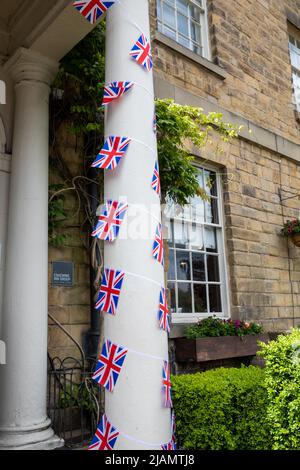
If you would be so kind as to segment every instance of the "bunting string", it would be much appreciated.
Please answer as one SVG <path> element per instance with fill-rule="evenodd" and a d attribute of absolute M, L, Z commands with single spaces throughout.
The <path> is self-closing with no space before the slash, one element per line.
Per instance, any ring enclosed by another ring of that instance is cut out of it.
<path fill-rule="evenodd" d="M 158 361 L 162 364 L 162 386 L 163 398 L 162 405 L 166 408 L 172 408 L 172 399 L 170 373 L 170 365 L 167 352 L 166 357 L 162 357 L 122 346 L 107 339 L 105 339 L 93 378 L 98 384 L 113 392 L 126 359 L 127 352 L 148 359 Z M 137 29 L 140 33 L 128 54 L 128 59 L 133 60 L 148 72 L 152 72 L 153 62 L 150 40 L 144 33 L 149 28 L 142 27 L 133 20 L 134 16 L 121 0 L 75 0 L 72 5 L 93 25 L 111 7 L 119 5 L 127 22 Z M 120 295 L 125 274 L 137 278 L 147 281 L 159 286 L 160 290 L 157 308 L 157 321 L 160 328 L 168 333 L 170 329 L 170 313 L 167 303 L 166 289 L 155 280 L 136 273 L 105 268 L 97 302 L 95 308 L 112 315 L 116 314 Z M 149 185 L 160 197 L 160 182 L 157 150 L 141 140 L 120 136 L 108 136 L 108 137 L 92 166 L 110 171 L 115 169 L 125 155 L 131 141 L 143 146 L 154 154 L 155 160 Z M 138 439 L 115 428 L 105 414 L 102 416 L 89 450 L 112 450 L 119 435 L 148 448 L 171 450 L 176 450 L 175 425 L 175 418 L 172 412 L 170 416 L 171 426 L 171 438 L 165 443 L 151 443 Z M 108 242 L 113 242 L 118 236 L 121 225 L 128 208 L 127 203 L 107 199 L 98 218 L 97 224 L 91 235 Z M 152 90 L 138 82 L 130 81 L 115 81 L 104 86 L 103 106 L 108 106 L 122 97 L 135 87 L 143 89 L 153 102 L 153 81 L 151 80 Z M 164 264 L 163 235 L 161 219 L 148 210 L 139 206 L 141 211 L 147 214 L 157 222 L 154 241 L 152 248 L 152 257 L 163 266 Z M 157 133 L 155 110 L 152 122 L 153 132 Z"/>

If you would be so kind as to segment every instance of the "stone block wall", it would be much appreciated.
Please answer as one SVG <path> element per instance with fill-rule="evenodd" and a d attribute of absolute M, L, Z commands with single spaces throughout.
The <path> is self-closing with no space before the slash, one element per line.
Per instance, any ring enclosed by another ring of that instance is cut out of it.
<path fill-rule="evenodd" d="M 208 148 L 198 154 L 200 158 L 216 165 L 222 175 L 223 205 L 225 225 L 225 242 L 228 271 L 228 283 L 231 317 L 262 323 L 267 331 L 282 331 L 300 323 L 300 250 L 280 235 L 282 225 L 286 219 L 300 216 L 300 204 L 297 196 L 300 192 L 300 126 L 296 119 L 292 95 L 291 72 L 288 44 L 288 20 L 300 24 L 299 0 L 237 0 L 233 2 L 225 0 L 207 0 L 209 15 L 211 49 L 212 53 L 211 63 L 196 57 L 157 32 L 156 21 L 156 0 L 150 0 L 155 71 L 157 79 L 157 96 L 161 98 L 172 98 L 181 103 L 203 107 L 204 111 L 225 110 L 231 122 L 242 122 L 247 128 L 241 137 L 228 146 L 223 154 L 219 154 Z M 248 132 L 248 128 L 253 128 L 252 136 Z M 176 326 L 179 335 L 183 330 Z"/>
<path fill-rule="evenodd" d="M 60 322 L 63 326 L 79 344 L 84 345 L 84 336 L 90 325 L 90 287 L 89 254 L 86 248 L 89 235 L 83 231 L 81 225 L 84 217 L 82 210 L 78 210 L 78 200 L 74 191 L 69 191 L 64 194 L 65 199 L 64 206 L 67 213 L 67 219 L 59 232 L 66 234 L 68 238 L 61 247 L 49 246 L 49 313 Z M 57 145 L 65 163 L 74 177 L 83 173 L 83 151 L 81 143 L 70 132 L 67 123 L 62 125 L 57 136 Z M 51 357 L 59 357 L 63 359 L 68 356 L 80 357 L 80 352 L 71 339 L 49 318 L 49 331 L 48 346 Z M 72 261 L 74 265 L 74 286 L 70 288 L 66 287 L 53 287 L 51 283 L 52 261 Z M 50 166 L 50 184 L 60 184 L 64 182 L 59 171 Z"/>
<path fill-rule="evenodd" d="M 292 76 L 288 44 L 288 19 L 300 22 L 299 0 L 207 0 L 210 29 L 211 60 L 228 73 L 225 79 L 199 65 L 174 49 L 157 40 L 156 13 L 156 0 L 150 0 L 155 71 L 160 77 L 196 95 L 206 97 L 212 102 L 230 111 L 233 110 L 242 116 L 299 144 L 300 125 L 295 116 L 295 107 L 293 103 Z"/>

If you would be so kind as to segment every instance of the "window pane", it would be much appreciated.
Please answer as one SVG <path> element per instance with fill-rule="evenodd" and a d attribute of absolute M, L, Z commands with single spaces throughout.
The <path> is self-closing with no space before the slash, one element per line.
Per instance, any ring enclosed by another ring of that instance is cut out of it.
<path fill-rule="evenodd" d="M 206 251 L 210 252 L 214 252 L 216 253 L 218 252 L 217 241 L 216 233 L 216 229 L 212 228 L 205 228 L 205 243 Z"/>
<path fill-rule="evenodd" d="M 170 250 L 169 253 L 169 264 L 168 275 L 168 279 L 175 280 L 175 261 L 174 250 Z"/>
<path fill-rule="evenodd" d="M 195 311 L 196 313 L 200 313 L 207 312 L 206 284 L 194 284 L 194 291 Z"/>
<path fill-rule="evenodd" d="M 217 224 L 219 223 L 218 210 L 218 203 L 217 199 L 213 198 L 212 197 L 210 202 L 205 201 L 206 215 L 206 223 Z"/>
<path fill-rule="evenodd" d="M 196 281 L 204 281 L 206 280 L 205 271 L 205 261 L 204 254 L 198 253 L 192 253 L 192 257 L 193 275 L 193 280 Z"/>
<path fill-rule="evenodd" d="M 191 273 L 190 258 L 190 254 L 187 250 L 186 252 L 182 251 L 176 251 L 176 259 L 177 275 L 177 279 L 180 280 L 191 280 Z"/>
<path fill-rule="evenodd" d="M 204 222 L 204 202 L 200 197 L 196 197 L 192 199 L 191 200 L 192 220 L 199 222 Z"/>
<path fill-rule="evenodd" d="M 200 23 L 200 12 L 199 8 L 194 6 L 190 6 L 190 10 L 191 16 L 196 22 Z"/>
<path fill-rule="evenodd" d="M 218 285 L 211 285 L 210 284 L 209 289 L 210 313 L 218 313 L 222 312 L 221 297 L 220 290 L 220 286 Z"/>
<path fill-rule="evenodd" d="M 162 20 L 161 19 L 162 17 L 162 13 L 161 0 L 157 0 L 157 15 L 158 19 Z"/>
<path fill-rule="evenodd" d="M 220 281 L 219 272 L 219 260 L 218 256 L 208 255 L 207 256 L 207 265 L 208 277 L 208 281 L 213 282 L 218 282 Z"/>
<path fill-rule="evenodd" d="M 168 284 L 168 288 L 170 292 L 170 299 L 171 303 L 170 308 L 172 313 L 176 312 L 176 300 L 175 287 L 175 283 L 169 282 Z"/>
<path fill-rule="evenodd" d="M 190 241 L 191 249 L 196 250 L 203 251 L 204 249 L 203 230 L 201 225 L 197 225 L 193 223 L 193 224 L 190 225 Z"/>
<path fill-rule="evenodd" d="M 165 3 L 163 5 L 163 15 L 164 23 L 171 27 L 175 29 L 176 24 L 175 19 L 175 11 L 172 7 Z"/>
<path fill-rule="evenodd" d="M 217 188 L 216 177 L 216 173 L 211 171 L 205 171 L 205 176 L 204 174 L 205 182 L 205 189 L 208 194 L 212 196 L 217 196 Z"/>
<path fill-rule="evenodd" d="M 180 14 L 177 15 L 178 28 L 178 32 L 187 37 L 188 37 L 189 33 L 188 25 L 188 21 L 187 17 Z"/>
<path fill-rule="evenodd" d="M 174 246 L 174 221 L 169 219 L 166 219 L 164 222 L 164 235 L 166 239 L 168 242 L 169 246 Z"/>
<path fill-rule="evenodd" d="M 179 11 L 187 16 L 188 16 L 188 4 L 187 0 L 177 0 L 177 7 L 178 11 Z"/>
<path fill-rule="evenodd" d="M 163 32 L 164 34 L 172 39 L 176 40 L 176 35 L 175 31 L 171 30 L 171 29 L 166 27 L 165 25 L 163 28 Z"/>
<path fill-rule="evenodd" d="M 194 42 L 200 45 L 201 43 L 201 29 L 200 25 L 196 24 L 192 22 L 191 25 L 191 37 Z"/>
<path fill-rule="evenodd" d="M 178 248 L 187 248 L 189 243 L 188 234 L 188 226 L 186 222 L 182 221 L 174 221 L 174 232 L 175 246 Z"/>
<path fill-rule="evenodd" d="M 192 51 L 197 54 L 199 55 L 203 55 L 203 48 L 198 46 L 193 43 L 192 47 Z"/>
<path fill-rule="evenodd" d="M 178 308 L 177 312 L 180 313 L 191 313 L 192 311 L 192 301 L 191 288 L 191 284 L 187 283 L 178 283 Z"/>
<path fill-rule="evenodd" d="M 180 35 L 178 37 L 178 42 L 185 47 L 189 48 L 190 44 L 189 40 L 186 38 Z"/>

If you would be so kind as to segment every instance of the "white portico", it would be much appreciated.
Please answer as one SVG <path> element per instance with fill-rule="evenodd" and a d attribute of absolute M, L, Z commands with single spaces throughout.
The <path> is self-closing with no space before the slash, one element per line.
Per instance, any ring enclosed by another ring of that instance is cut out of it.
<path fill-rule="evenodd" d="M 50 449 L 60 446 L 61 442 L 54 434 L 46 414 L 48 279 L 47 265 L 48 261 L 48 135 L 49 119 L 48 102 L 51 83 L 58 69 L 58 61 L 91 30 L 92 26 L 74 10 L 69 0 L 1 0 L 0 11 L 0 248 L 0 339 L 6 343 L 6 365 L 0 365 L 0 449 Z M 6 101 L 3 95 L 6 87 Z"/>

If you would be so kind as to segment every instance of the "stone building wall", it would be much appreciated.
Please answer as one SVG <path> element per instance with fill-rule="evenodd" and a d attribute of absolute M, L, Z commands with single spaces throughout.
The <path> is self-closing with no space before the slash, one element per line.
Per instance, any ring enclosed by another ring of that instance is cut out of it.
<path fill-rule="evenodd" d="M 183 54 L 166 45 L 162 35 L 157 33 L 156 22 L 156 0 L 150 0 L 152 32 L 154 43 L 154 61 L 156 73 L 162 78 L 196 95 L 205 97 L 212 102 L 255 122 L 263 127 L 273 131 L 299 144 L 300 123 L 296 121 L 292 101 L 291 68 L 288 44 L 288 18 L 300 22 L 300 11 L 299 0 L 207 0 L 209 14 L 211 54 L 211 61 L 227 73 L 226 79 L 218 74 L 218 69 L 209 70 L 209 64 L 204 59 L 202 67 L 195 60 L 190 60 Z"/>
<path fill-rule="evenodd" d="M 65 192 L 65 201 L 64 205 L 68 218 L 60 232 L 68 235 L 68 239 L 60 247 L 49 246 L 49 313 L 58 320 L 79 344 L 84 345 L 84 334 L 88 331 L 90 323 L 90 292 L 89 255 L 86 249 L 88 234 L 83 231 L 81 226 L 83 219 L 83 212 L 78 210 L 78 199 L 74 192 Z M 57 136 L 57 145 L 67 166 L 74 177 L 83 173 L 83 152 L 80 143 L 71 133 L 66 122 L 61 128 Z M 49 351 L 52 358 L 57 356 L 63 358 L 70 356 L 79 357 L 80 353 L 77 347 L 53 321 L 49 318 L 49 337 L 48 341 Z M 74 284 L 73 288 L 65 287 L 52 287 L 51 283 L 52 261 L 74 261 Z M 64 182 L 59 171 L 50 166 L 50 184 L 60 184 Z"/>
<path fill-rule="evenodd" d="M 297 196 L 300 192 L 300 127 L 296 117 L 292 96 L 291 69 L 288 46 L 288 19 L 300 25 L 300 6 L 297 0 L 274 1 L 270 0 L 245 1 L 208 0 L 212 62 L 199 58 L 159 33 L 156 28 L 155 7 L 156 2 L 152 0 L 151 5 L 156 88 L 156 95 L 161 98 L 172 98 L 181 104 L 200 106 L 206 111 L 223 111 L 225 119 L 245 126 L 240 138 L 232 143 L 223 154 L 217 154 L 208 148 L 198 157 L 216 164 L 222 174 L 223 206 L 225 218 L 225 235 L 231 317 L 261 322 L 268 331 L 283 331 L 300 322 L 300 250 L 279 235 L 284 221 L 288 218 L 300 216 L 300 204 Z M 182 328 L 176 326 L 173 330 L 173 337 L 182 334 Z"/>

